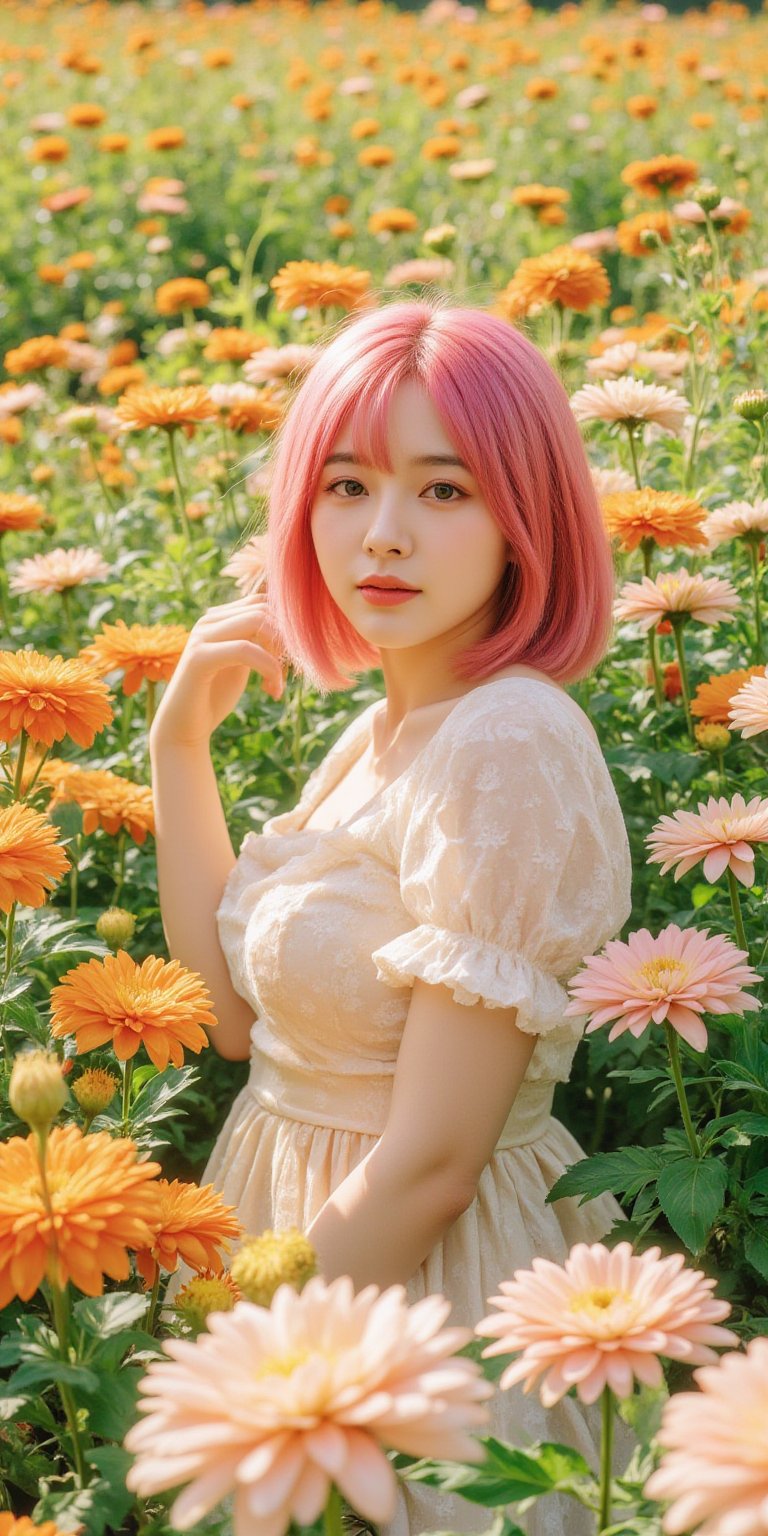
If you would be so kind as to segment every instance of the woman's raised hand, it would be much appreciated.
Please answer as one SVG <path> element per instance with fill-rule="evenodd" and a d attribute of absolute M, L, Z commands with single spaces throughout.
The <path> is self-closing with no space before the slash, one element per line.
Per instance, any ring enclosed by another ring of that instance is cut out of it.
<path fill-rule="evenodd" d="M 265 691 L 277 699 L 282 694 L 285 681 L 278 634 L 268 616 L 266 595 L 255 594 L 209 608 L 194 624 L 177 666 L 164 692 L 151 727 L 150 736 L 179 746 L 206 744 L 217 727 L 236 706 L 254 670 L 260 675 Z"/>

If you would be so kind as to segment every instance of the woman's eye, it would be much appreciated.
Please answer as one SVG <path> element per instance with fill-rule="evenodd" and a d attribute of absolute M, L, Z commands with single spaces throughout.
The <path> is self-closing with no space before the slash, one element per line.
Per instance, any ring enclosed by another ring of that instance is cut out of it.
<path fill-rule="evenodd" d="M 434 484 L 429 488 L 436 493 L 440 491 L 447 491 L 461 497 L 463 493 L 459 492 L 458 488 L 447 482 L 439 482 Z M 450 498 L 440 495 L 436 498 L 441 501 L 445 501 Z"/>
<path fill-rule="evenodd" d="M 352 486 L 356 486 L 364 489 L 359 481 L 352 479 L 344 479 L 331 483 L 326 489 L 327 492 L 332 492 L 337 490 L 341 486 L 347 487 Z M 342 499 L 349 499 L 345 497 Z"/>

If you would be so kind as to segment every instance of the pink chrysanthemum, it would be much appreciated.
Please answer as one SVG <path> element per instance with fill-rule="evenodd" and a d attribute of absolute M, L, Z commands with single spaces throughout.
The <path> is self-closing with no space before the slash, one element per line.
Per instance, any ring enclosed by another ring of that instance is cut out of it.
<path fill-rule="evenodd" d="M 706 804 L 699 802 L 697 813 L 678 809 L 673 815 L 663 815 L 646 838 L 647 845 L 654 850 L 647 862 L 661 864 L 661 876 L 676 864 L 675 882 L 703 859 L 704 879 L 713 884 L 729 867 L 740 882 L 749 888 L 755 883 L 754 844 L 768 842 L 768 800 L 756 795 L 747 805 L 742 794 L 736 793 L 732 800 L 710 797 Z"/>
<path fill-rule="evenodd" d="M 522 1350 L 521 1357 L 506 1368 L 498 1381 L 501 1391 L 521 1381 L 526 1392 L 543 1376 L 539 1391 L 543 1406 L 552 1407 L 573 1386 L 582 1402 L 593 1403 L 607 1385 L 620 1399 L 632 1395 L 635 1379 L 654 1388 L 663 1385 L 663 1375 L 659 1356 L 701 1364 L 717 1360 L 710 1346 L 735 1343 L 736 1335 L 717 1325 L 730 1313 L 730 1304 L 711 1295 L 716 1282 L 699 1271 L 686 1269 L 680 1253 L 663 1258 L 657 1246 L 637 1256 L 625 1241 L 611 1251 L 602 1244 L 576 1244 L 563 1266 L 537 1257 L 528 1271 L 517 1270 L 512 1281 L 500 1281 L 501 1294 L 488 1299 L 502 1310 L 481 1320 L 474 1332 L 498 1339 L 483 1351 L 483 1358 Z"/>
<path fill-rule="evenodd" d="M 710 513 L 704 525 L 704 530 L 708 537 L 710 548 L 714 548 L 725 542 L 738 538 L 752 538 L 758 541 L 768 533 L 768 497 L 759 498 L 753 503 L 743 500 L 732 501 Z"/>
<path fill-rule="evenodd" d="M 739 1014 L 760 1008 L 758 1000 L 740 988 L 760 981 L 758 973 L 743 963 L 749 956 L 721 934 L 708 937 L 709 930 L 682 929 L 671 923 L 655 937 L 645 928 L 629 935 L 627 941 L 608 941 L 603 954 L 586 958 L 585 967 L 568 985 L 573 999 L 564 1010 L 564 1015 L 592 1014 L 585 1033 L 589 1034 L 614 1019 L 608 1040 L 612 1041 L 627 1031 L 639 1038 L 651 1022 L 669 1024 L 694 1050 L 705 1050 L 708 1036 L 701 1014 Z"/>
<path fill-rule="evenodd" d="M 697 1528 L 698 1536 L 767 1536 L 768 1521 L 768 1339 L 756 1337 L 743 1353 L 725 1354 L 716 1365 L 694 1372 L 700 1392 L 674 1394 L 665 1406 L 658 1440 L 668 1451 L 644 1487 L 644 1495 L 649 1498 L 673 1501 L 663 1517 L 662 1528 L 671 1536 Z"/>
<path fill-rule="evenodd" d="M 278 1287 L 269 1309 L 241 1300 L 230 1313 L 214 1313 L 197 1341 L 165 1340 L 163 1348 L 172 1361 L 154 1361 L 140 1384 L 146 1395 L 138 1405 L 148 1416 L 130 1429 L 124 1445 L 137 1455 L 126 1484 L 142 1498 L 188 1482 L 170 1511 L 173 1525 L 187 1530 L 233 1490 L 235 1536 L 283 1536 L 291 1520 L 310 1525 L 326 1506 L 332 1481 L 358 1513 L 378 1523 L 393 1518 L 397 1479 L 383 1446 L 411 1455 L 480 1461 L 484 1451 L 469 1430 L 488 1425 L 485 1401 L 494 1391 L 475 1361 L 453 1354 L 473 1338 L 469 1327 L 441 1328 L 451 1308 L 445 1296 L 431 1295 L 409 1307 L 402 1284 L 381 1291 L 373 1283 L 355 1295 L 348 1275 L 329 1283 L 316 1275 L 298 1293 L 287 1283 Z"/>
<path fill-rule="evenodd" d="M 686 568 L 673 572 L 662 572 L 655 579 L 645 575 L 640 583 L 626 583 L 622 588 L 614 610 L 616 618 L 639 623 L 646 632 L 652 629 L 663 619 L 672 614 L 688 614 L 700 623 L 713 625 L 730 617 L 739 604 L 739 596 L 730 581 L 717 577 L 705 577 L 699 573 L 690 574 Z"/>
<path fill-rule="evenodd" d="M 744 740 L 768 729 L 768 668 L 764 674 L 751 677 L 730 700 L 729 718 L 733 727 L 740 730 Z"/>
<path fill-rule="evenodd" d="M 37 591 L 53 594 L 87 582 L 107 579 L 111 570 L 98 550 L 87 546 L 72 548 L 57 548 L 22 560 L 9 578 L 9 588 L 16 593 L 25 594 Z"/>

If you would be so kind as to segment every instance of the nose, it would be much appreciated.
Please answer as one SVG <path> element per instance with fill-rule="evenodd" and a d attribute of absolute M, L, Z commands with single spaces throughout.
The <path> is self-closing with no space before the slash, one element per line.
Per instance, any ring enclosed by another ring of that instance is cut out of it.
<path fill-rule="evenodd" d="M 396 553 L 408 553 L 411 549 L 411 539 L 403 520 L 402 496 L 393 488 L 389 493 L 383 492 L 380 496 L 371 498 L 371 514 L 363 545 L 367 553 L 373 554 Z"/>

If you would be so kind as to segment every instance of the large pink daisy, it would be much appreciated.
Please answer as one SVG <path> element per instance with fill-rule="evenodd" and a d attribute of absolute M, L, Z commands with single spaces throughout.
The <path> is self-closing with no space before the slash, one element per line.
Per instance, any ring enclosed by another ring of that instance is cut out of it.
<path fill-rule="evenodd" d="M 741 730 L 742 738 L 747 739 L 768 729 L 768 668 L 764 674 L 751 677 L 730 700 L 729 718 L 733 728 Z"/>
<path fill-rule="evenodd" d="M 647 845 L 654 850 L 647 863 L 660 863 L 662 876 L 676 864 L 675 882 L 703 859 L 703 877 L 712 884 L 729 868 L 740 882 L 750 888 L 755 882 L 755 857 L 753 844 L 768 842 L 768 800 L 755 795 L 747 805 L 743 796 L 737 792 L 731 801 L 710 797 L 706 804 L 699 802 L 698 812 L 678 810 L 672 815 L 663 815 L 646 838 Z"/>
<path fill-rule="evenodd" d="M 739 1014 L 761 1008 L 758 1000 L 740 988 L 761 981 L 757 972 L 743 962 L 749 957 L 721 934 L 708 937 L 709 930 L 683 929 L 671 923 L 655 937 L 645 928 L 628 935 L 627 941 L 608 941 L 602 954 L 585 958 L 585 967 L 568 985 L 573 998 L 563 1011 L 565 1015 L 591 1014 L 587 1035 L 614 1020 L 608 1039 L 612 1041 L 627 1031 L 639 1038 L 651 1022 L 669 1024 L 694 1050 L 705 1050 L 708 1033 L 700 1015 L 707 1012 L 714 1015 Z"/>
<path fill-rule="evenodd" d="M 645 575 L 640 583 L 625 583 L 621 589 L 614 611 L 617 618 L 637 622 L 646 631 L 652 629 L 663 619 L 673 614 L 685 613 L 701 623 L 714 625 L 730 617 L 739 604 L 739 594 L 729 581 L 718 577 L 705 577 L 699 573 L 690 574 L 685 567 L 675 572 L 662 572 L 655 579 Z"/>
<path fill-rule="evenodd" d="M 573 1386 L 582 1402 L 593 1403 L 607 1385 L 620 1399 L 632 1395 L 635 1379 L 654 1388 L 664 1381 L 659 1355 L 696 1364 L 717 1360 L 711 1346 L 734 1343 L 737 1335 L 717 1325 L 731 1312 L 730 1304 L 711 1295 L 717 1281 L 685 1267 L 682 1254 L 662 1258 L 658 1246 L 636 1256 L 625 1241 L 610 1250 L 602 1244 L 576 1244 L 563 1265 L 535 1257 L 530 1271 L 517 1270 L 512 1281 L 500 1281 L 501 1294 L 488 1300 L 502 1310 L 476 1324 L 475 1333 L 498 1339 L 483 1351 L 483 1358 L 522 1350 L 521 1357 L 506 1368 L 498 1381 L 501 1390 L 522 1381 L 526 1392 L 543 1376 L 539 1391 L 543 1406 L 552 1407 Z"/>

